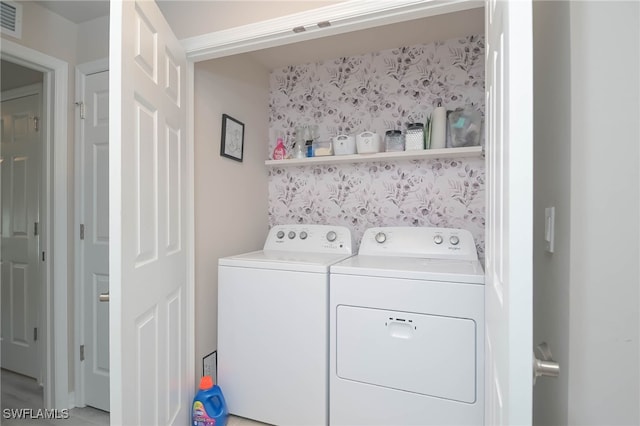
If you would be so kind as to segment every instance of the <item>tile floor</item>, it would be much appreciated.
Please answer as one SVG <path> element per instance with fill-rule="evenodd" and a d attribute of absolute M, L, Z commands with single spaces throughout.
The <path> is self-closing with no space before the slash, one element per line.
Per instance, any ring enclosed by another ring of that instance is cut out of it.
<path fill-rule="evenodd" d="M 257 422 L 252 420 L 240 417 L 234 416 L 229 416 L 229 420 L 228 421 L 227 426 L 259 426 L 268 425 L 265 423 Z"/>
<path fill-rule="evenodd" d="M 0 425 L 5 426 L 84 426 L 104 426 L 109 425 L 109 413 L 89 407 L 70 409 L 68 419 L 49 420 L 41 419 L 4 419 L 4 409 L 30 408 L 37 409 L 43 407 L 43 393 L 42 389 L 35 380 L 3 369 L 1 373 Z M 226 426 L 261 426 L 266 424 L 235 416 L 230 416 Z"/>
<path fill-rule="evenodd" d="M 43 407 L 43 390 L 34 379 L 24 376 L 2 369 L 0 380 L 1 384 L 0 413 L 0 423 L 4 426 L 25 426 L 29 425 L 40 426 L 50 426 L 54 425 L 59 426 L 102 426 L 109 425 L 109 413 L 89 407 L 77 408 L 70 409 L 68 419 L 9 419 L 5 418 L 5 409 L 22 409 L 27 408 L 38 409 Z"/>

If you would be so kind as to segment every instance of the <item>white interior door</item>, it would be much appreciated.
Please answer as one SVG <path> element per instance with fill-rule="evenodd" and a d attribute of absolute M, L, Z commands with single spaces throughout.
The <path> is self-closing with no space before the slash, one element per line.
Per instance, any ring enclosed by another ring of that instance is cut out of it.
<path fill-rule="evenodd" d="M 187 368 L 187 344 L 193 344 L 188 334 L 187 302 L 189 296 L 187 216 L 194 213 L 187 208 L 188 180 L 186 166 L 186 82 L 187 66 L 185 53 L 153 1 L 111 2 L 110 25 L 110 140 L 109 151 L 110 231 L 110 274 L 111 422 L 118 425 L 167 424 L 185 424 L 189 421 L 192 374 Z"/>
<path fill-rule="evenodd" d="M 513 1 L 491 0 L 486 5 L 487 46 L 486 51 L 487 125 L 487 166 L 486 281 L 485 307 L 486 311 L 486 342 L 485 425 L 531 425 L 532 395 L 532 238 L 533 158 L 532 125 L 533 121 L 532 72 L 532 1 Z"/>
<path fill-rule="evenodd" d="M 39 233 L 38 227 L 40 206 L 41 166 L 42 146 L 38 122 L 40 115 L 41 95 L 38 93 L 2 101 L 1 177 L 2 181 L 2 207 L 1 224 L 2 240 L 1 279 L 2 321 L 1 362 L 2 367 L 40 380 L 40 363 L 37 336 L 41 288 Z M 12 97 L 5 92 L 2 99 Z"/>
<path fill-rule="evenodd" d="M 109 75 L 107 71 L 87 75 L 84 79 L 84 117 L 81 121 L 81 205 L 81 230 L 80 253 L 83 320 L 82 325 L 83 331 L 84 363 L 83 367 L 85 404 L 104 410 L 109 412 L 109 304 L 99 301 L 99 294 L 109 292 L 109 118 Z"/>

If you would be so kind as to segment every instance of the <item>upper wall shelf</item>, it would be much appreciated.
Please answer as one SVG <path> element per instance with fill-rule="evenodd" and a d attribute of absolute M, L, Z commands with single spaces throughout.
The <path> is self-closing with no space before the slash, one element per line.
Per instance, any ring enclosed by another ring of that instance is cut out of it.
<path fill-rule="evenodd" d="M 324 156 L 299 159 L 273 160 L 266 160 L 265 165 L 271 167 L 294 166 L 299 166 L 319 164 L 328 164 L 351 163 L 380 161 L 440 158 L 473 157 L 482 157 L 484 149 L 480 146 L 469 147 L 437 149 L 391 152 L 384 152 L 372 154 L 363 154 L 332 156 Z"/>

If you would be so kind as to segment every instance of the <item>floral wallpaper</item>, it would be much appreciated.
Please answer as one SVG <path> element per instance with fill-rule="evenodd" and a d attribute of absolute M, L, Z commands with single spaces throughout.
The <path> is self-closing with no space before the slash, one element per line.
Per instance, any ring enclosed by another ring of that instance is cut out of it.
<path fill-rule="evenodd" d="M 340 134 L 355 134 L 368 130 L 381 134 L 390 129 L 404 129 L 407 123 L 424 122 L 439 102 L 449 110 L 471 105 L 484 115 L 484 36 L 469 36 L 433 43 L 392 49 L 363 55 L 283 68 L 272 72 L 270 78 L 270 130 L 269 157 L 274 150 L 277 137 L 283 137 L 288 154 L 294 151 L 295 126 L 313 124 L 319 125 L 319 140 L 323 141 Z M 463 228 L 472 231 L 480 258 L 484 259 L 485 166 L 480 158 L 387 161 L 366 163 L 277 167 L 269 169 L 269 220 L 271 225 L 286 223 L 311 223 L 345 225 L 352 230 L 356 243 L 360 240 L 365 229 L 372 226 L 430 226 Z"/>

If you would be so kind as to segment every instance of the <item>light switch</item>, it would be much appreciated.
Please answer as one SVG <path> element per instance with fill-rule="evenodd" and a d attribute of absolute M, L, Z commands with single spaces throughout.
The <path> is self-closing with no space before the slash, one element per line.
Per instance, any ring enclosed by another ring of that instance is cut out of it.
<path fill-rule="evenodd" d="M 555 216 L 555 207 L 546 207 L 545 210 L 545 250 L 550 253 L 554 253 L 554 238 Z"/>

